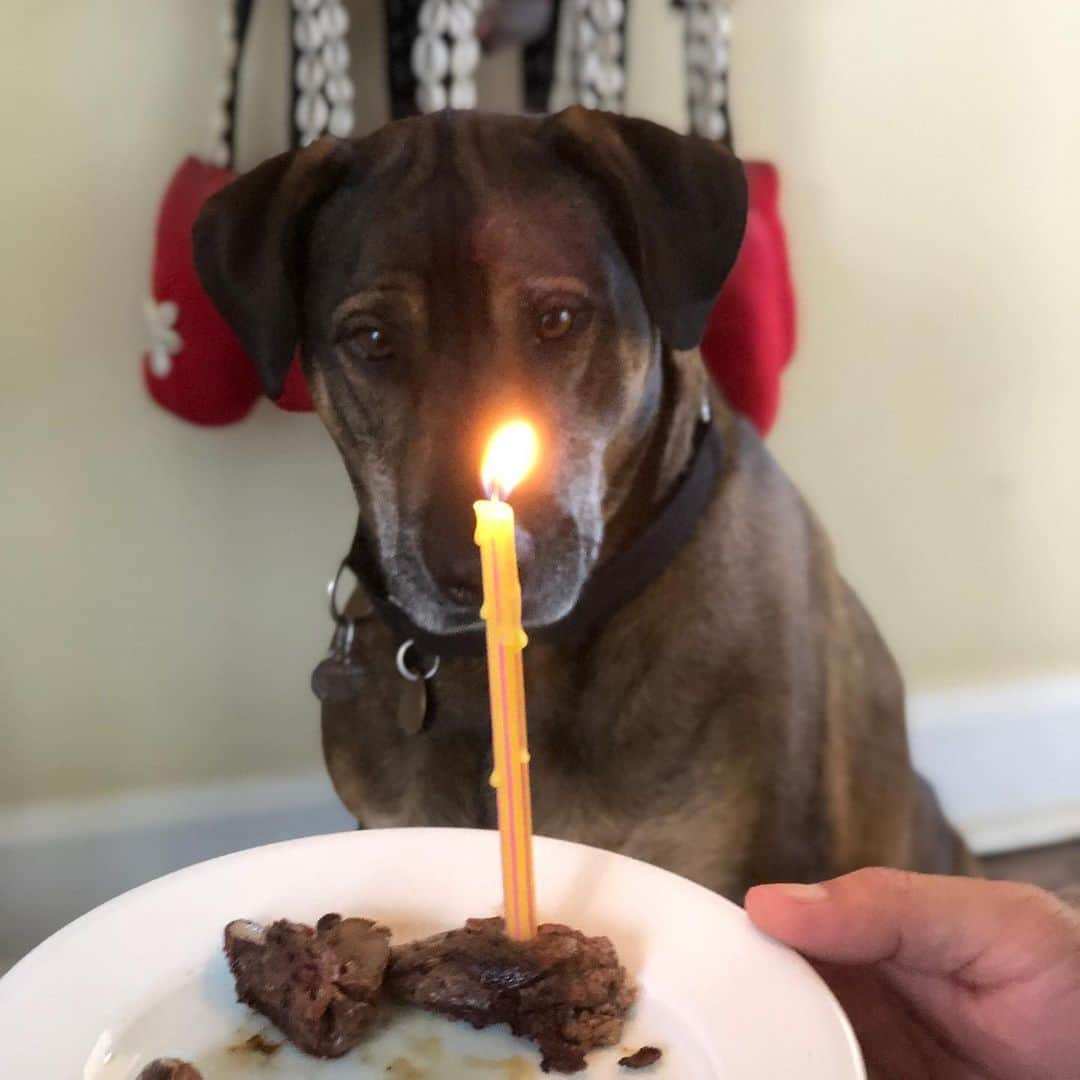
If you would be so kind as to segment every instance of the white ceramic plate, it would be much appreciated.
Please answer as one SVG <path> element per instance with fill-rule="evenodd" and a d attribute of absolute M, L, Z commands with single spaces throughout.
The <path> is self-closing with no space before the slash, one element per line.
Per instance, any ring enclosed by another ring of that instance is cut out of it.
<path fill-rule="evenodd" d="M 524 1080 L 542 1075 L 533 1045 L 496 1028 L 480 1032 L 410 1010 L 339 1062 L 318 1062 L 285 1047 L 268 1059 L 236 1047 L 257 1031 L 274 1039 L 275 1031 L 236 1003 L 220 946 L 223 924 L 235 917 L 312 921 L 327 911 L 372 917 L 390 925 L 398 941 L 460 925 L 466 917 L 497 914 L 500 884 L 496 833 L 465 830 L 408 829 L 359 832 L 297 840 L 231 855 L 172 874 L 113 900 L 54 935 L 0 980 L 0 1077 L 23 1080 L 132 1080 L 145 1063 L 158 1056 L 184 1057 L 202 1068 L 206 1079 L 349 1080 Z M 677 876 L 624 857 L 560 841 L 537 839 L 535 856 L 540 917 L 610 937 L 643 991 L 624 1033 L 623 1047 L 590 1055 L 589 1078 L 667 1077 L 673 1080 L 865 1080 L 859 1052 L 846 1018 L 824 984 L 803 959 L 754 931 L 740 908 Z M 647 1073 L 625 1072 L 616 1065 L 622 1051 L 649 1044 L 661 1047 L 665 1057 Z"/>

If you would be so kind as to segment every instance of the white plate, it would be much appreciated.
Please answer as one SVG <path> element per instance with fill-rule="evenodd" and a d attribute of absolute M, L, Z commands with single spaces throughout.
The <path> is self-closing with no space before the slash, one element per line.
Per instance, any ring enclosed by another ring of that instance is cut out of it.
<path fill-rule="evenodd" d="M 393 1079 L 408 1080 L 518 1080 L 541 1075 L 533 1045 L 494 1028 L 483 1032 L 409 1011 L 369 1043 L 334 1063 L 315 1061 L 285 1047 L 269 1060 L 229 1049 L 253 1033 L 274 1030 L 236 1003 L 220 946 L 223 924 L 235 917 L 312 921 L 328 910 L 375 918 L 391 926 L 397 941 L 460 925 L 466 917 L 497 914 L 500 886 L 496 833 L 465 830 L 406 829 L 357 832 L 290 841 L 213 860 L 162 878 L 111 901 L 54 935 L 0 980 L 0 1078 L 26 1080 L 130 1080 L 153 1057 L 171 1055 L 194 1061 L 209 1080 L 255 1077 L 277 1080 Z M 799 956 L 754 931 L 741 909 L 688 881 L 643 863 L 575 844 L 537 838 L 535 854 L 540 917 L 610 937 L 643 992 L 624 1033 L 623 1049 L 655 1044 L 664 1050 L 663 1060 L 648 1073 L 626 1073 L 615 1064 L 623 1048 L 590 1055 L 589 1078 L 645 1076 L 689 1080 L 865 1080 L 860 1054 L 846 1018 L 822 981 Z"/>

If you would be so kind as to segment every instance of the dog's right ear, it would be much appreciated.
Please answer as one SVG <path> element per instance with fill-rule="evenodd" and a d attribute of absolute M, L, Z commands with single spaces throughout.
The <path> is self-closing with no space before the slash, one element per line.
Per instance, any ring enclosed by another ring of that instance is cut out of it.
<path fill-rule="evenodd" d="M 718 292 L 735 262 L 743 238 L 747 215 L 747 183 L 741 164 L 725 146 L 691 135 L 681 135 L 649 121 L 573 106 L 544 121 L 540 130 L 559 156 L 589 182 L 605 204 L 614 233 L 637 278 L 646 307 L 668 346 L 688 350 L 699 345 Z"/>
<path fill-rule="evenodd" d="M 273 398 L 280 396 L 293 353 L 302 336 L 302 311 L 305 241 L 316 210 L 335 189 L 355 159 L 354 144 L 327 136 L 306 148 L 277 155 L 228 185 L 208 200 L 195 223 L 192 233 L 194 261 L 202 286 L 244 346 L 255 365 L 266 393 Z"/>

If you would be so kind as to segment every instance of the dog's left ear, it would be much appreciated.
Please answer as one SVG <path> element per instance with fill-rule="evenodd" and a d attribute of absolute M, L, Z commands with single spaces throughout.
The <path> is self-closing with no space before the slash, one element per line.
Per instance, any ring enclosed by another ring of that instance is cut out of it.
<path fill-rule="evenodd" d="M 194 261 L 203 288 L 241 341 L 255 365 L 267 395 L 280 397 L 291 359 L 302 332 L 303 271 L 306 237 L 315 213 L 355 161 L 355 144 L 327 136 L 304 149 L 280 154 L 229 184 L 208 200 L 195 223 L 192 233 Z"/>
<path fill-rule="evenodd" d="M 747 212 L 747 184 L 741 164 L 725 146 L 695 136 L 681 135 L 654 123 L 574 106 L 545 121 L 541 130 L 560 157 L 593 184 L 606 209 L 617 240 L 636 275 L 647 308 L 665 343 L 677 349 L 691 349 L 700 343 L 712 305 L 737 256 L 745 228 Z"/>

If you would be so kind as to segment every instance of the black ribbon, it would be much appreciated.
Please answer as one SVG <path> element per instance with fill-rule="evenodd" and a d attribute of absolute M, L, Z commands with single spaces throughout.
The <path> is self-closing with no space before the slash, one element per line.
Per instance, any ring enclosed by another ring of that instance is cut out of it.
<path fill-rule="evenodd" d="M 229 157 L 226 164 L 229 169 L 236 169 L 236 135 L 239 79 L 240 67 L 245 54 L 245 48 L 255 0 L 234 0 L 232 11 L 235 25 L 236 59 L 229 73 L 229 87 L 227 95 L 222 104 L 227 117 L 227 124 L 222 136 L 228 148 Z"/>
<path fill-rule="evenodd" d="M 233 0 L 232 9 L 235 25 L 235 36 L 237 51 L 236 60 L 228 75 L 228 92 L 222 104 L 227 118 L 227 124 L 222 136 L 228 148 L 228 159 L 225 166 L 236 170 L 237 142 L 237 120 L 239 93 L 240 71 L 246 53 L 255 0 Z M 288 80 L 290 88 L 289 99 L 289 118 L 290 146 L 296 148 L 299 144 L 299 131 L 295 122 L 296 103 L 299 93 L 295 80 L 295 63 L 298 51 L 293 40 L 292 15 L 290 10 L 287 14 L 291 49 L 291 60 Z"/>

